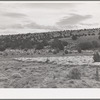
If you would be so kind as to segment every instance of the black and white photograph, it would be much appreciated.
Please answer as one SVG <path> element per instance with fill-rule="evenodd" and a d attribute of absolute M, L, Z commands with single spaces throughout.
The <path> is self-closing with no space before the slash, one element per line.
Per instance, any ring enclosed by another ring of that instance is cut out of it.
<path fill-rule="evenodd" d="M 29 2 L 14 2 L 0 1 L 0 88 L 38 88 L 66 88 L 64 89 L 71 88 L 100 88 L 100 1 L 94 2 L 63 2 L 33 2 L 35 1 Z"/>

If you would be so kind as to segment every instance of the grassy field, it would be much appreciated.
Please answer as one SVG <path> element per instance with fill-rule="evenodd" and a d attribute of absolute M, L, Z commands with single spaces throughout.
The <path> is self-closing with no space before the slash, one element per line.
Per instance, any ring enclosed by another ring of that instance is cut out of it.
<path fill-rule="evenodd" d="M 15 60 L 15 58 L 19 59 L 23 57 L 28 59 L 29 58 L 33 58 L 33 55 L 31 55 L 25 56 L 25 54 L 20 56 L 18 54 L 17 56 L 13 54 L 14 55 L 7 55 L 6 57 L 1 55 L 0 58 L 0 88 L 96 88 L 100 87 L 100 81 L 96 81 L 95 75 L 96 71 L 96 69 L 91 67 L 90 66 L 85 64 L 85 65 L 78 65 L 64 64 L 66 65 L 50 62 L 51 63 L 44 61 L 46 62 L 38 61 L 29 61 L 23 60 L 25 61 L 19 60 Z M 78 77 L 72 77 L 75 76 L 75 73 L 72 73 L 73 70 L 76 70 L 77 68 L 76 75 L 77 73 Z M 74 55 L 65 55 L 65 57 L 69 56 L 70 57 L 72 56 L 76 57 L 77 55 L 77 54 L 73 54 Z M 78 55 L 82 56 L 86 55 L 84 54 L 78 54 Z M 58 58 L 62 56 L 60 56 L 55 57 Z M 89 55 L 91 55 L 90 53 Z M 67 59 L 66 57 L 65 59 Z M 59 60 L 58 62 L 60 62 Z M 100 72 L 100 69 L 99 70 Z"/>

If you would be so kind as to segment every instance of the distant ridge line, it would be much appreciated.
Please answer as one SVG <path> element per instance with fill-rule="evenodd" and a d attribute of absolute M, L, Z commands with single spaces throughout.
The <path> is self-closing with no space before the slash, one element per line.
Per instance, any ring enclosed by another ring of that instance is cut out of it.
<path fill-rule="evenodd" d="M 34 34 L 38 34 L 45 33 L 49 34 L 47 33 L 57 32 L 70 31 L 76 31 L 89 30 L 100 30 L 100 28 L 86 28 L 88 29 L 85 28 L 83 29 L 73 29 L 61 30 L 50 31 L 44 32 L 34 32 L 22 33 L 10 34 L 6 35 L 8 34 L 4 35 L 0 35 L 1 36 L 5 36 L 12 35 L 10 36 L 17 35 L 21 35 Z"/>

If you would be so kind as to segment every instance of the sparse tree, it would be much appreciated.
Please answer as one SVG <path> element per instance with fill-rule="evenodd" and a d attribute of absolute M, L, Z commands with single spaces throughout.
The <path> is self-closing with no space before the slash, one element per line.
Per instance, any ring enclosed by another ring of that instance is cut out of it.
<path fill-rule="evenodd" d="M 77 36 L 76 35 L 72 35 L 72 40 L 77 40 Z"/>

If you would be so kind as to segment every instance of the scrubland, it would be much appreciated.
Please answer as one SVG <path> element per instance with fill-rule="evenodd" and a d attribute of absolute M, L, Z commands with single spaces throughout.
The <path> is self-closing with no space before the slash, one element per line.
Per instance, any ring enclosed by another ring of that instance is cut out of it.
<path fill-rule="evenodd" d="M 12 50 L 14 51 L 7 51 L 0 53 L 0 88 L 99 88 L 100 86 L 100 81 L 96 81 L 96 77 L 95 72 L 96 74 L 96 69 L 90 66 L 91 63 L 93 63 L 92 53 L 89 53 L 88 51 L 88 55 L 84 53 L 78 54 L 80 53 L 69 54 L 63 55 L 62 53 L 56 54 L 54 55 L 53 53 L 50 57 L 50 54 L 45 54 L 44 56 L 41 54 L 34 54 L 33 56 L 32 51 L 30 54 L 27 50 L 27 52 L 20 51 L 16 51 Z M 100 72 L 100 69 L 99 70 Z"/>

